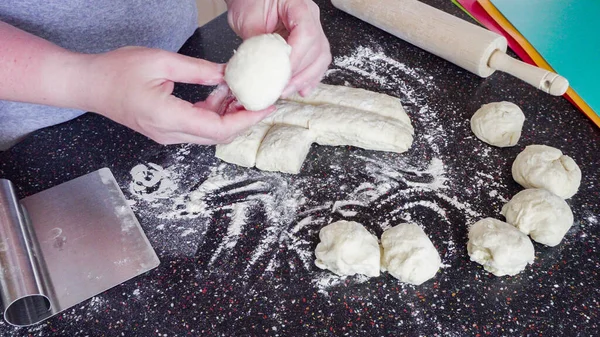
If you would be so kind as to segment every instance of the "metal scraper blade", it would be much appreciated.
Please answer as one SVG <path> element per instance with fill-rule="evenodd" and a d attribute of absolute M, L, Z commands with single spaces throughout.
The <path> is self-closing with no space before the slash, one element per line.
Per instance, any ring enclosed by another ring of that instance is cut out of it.
<path fill-rule="evenodd" d="M 0 287 L 7 322 L 19 326 L 31 325 L 42 321 L 62 311 L 158 266 L 159 260 L 127 202 L 109 168 L 104 168 L 17 201 L 10 182 L 0 179 Z"/>

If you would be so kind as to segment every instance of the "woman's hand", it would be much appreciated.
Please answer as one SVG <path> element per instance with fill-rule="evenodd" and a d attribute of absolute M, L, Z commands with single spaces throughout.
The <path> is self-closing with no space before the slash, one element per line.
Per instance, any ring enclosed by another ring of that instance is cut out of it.
<path fill-rule="evenodd" d="M 282 95 L 285 97 L 297 91 L 303 96 L 307 95 L 321 80 L 331 61 L 330 46 L 321 26 L 318 6 L 312 0 L 258 0 L 254 1 L 242 0 L 226 0 L 228 7 L 228 21 L 233 30 L 244 39 L 257 35 L 269 33 L 280 33 L 292 47 L 292 52 L 290 57 L 292 68 L 292 77 Z"/>
<path fill-rule="evenodd" d="M 221 85 L 204 101 L 193 104 L 172 95 L 174 82 L 178 82 L 208 85 L 217 85 L 223 83 L 224 65 L 161 50 L 137 47 L 125 47 L 104 54 L 92 55 L 83 55 L 84 64 L 79 87 L 80 104 L 87 110 L 96 112 L 145 135 L 161 144 L 189 143 L 206 144 L 227 143 L 238 133 L 259 121 L 275 109 L 272 107 L 262 111 L 247 111 L 237 106 L 227 106 L 229 90 L 225 85 Z"/>

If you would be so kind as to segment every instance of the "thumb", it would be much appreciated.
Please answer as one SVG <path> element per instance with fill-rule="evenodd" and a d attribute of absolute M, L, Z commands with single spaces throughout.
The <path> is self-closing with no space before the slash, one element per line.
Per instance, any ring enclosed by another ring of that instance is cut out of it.
<path fill-rule="evenodd" d="M 171 81 L 192 84 L 211 85 L 215 85 L 223 82 L 225 68 L 225 64 L 220 64 L 201 59 L 174 53 L 166 53 L 167 56 L 163 58 L 164 78 Z"/>

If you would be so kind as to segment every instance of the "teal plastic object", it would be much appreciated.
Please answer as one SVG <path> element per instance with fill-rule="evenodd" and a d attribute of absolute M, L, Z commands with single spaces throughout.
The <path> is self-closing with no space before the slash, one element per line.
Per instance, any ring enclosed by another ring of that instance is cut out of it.
<path fill-rule="evenodd" d="M 489 0 L 507 19 L 533 46 L 556 71 L 560 75 L 566 78 L 575 92 L 600 116 L 600 25 L 597 20 L 600 16 L 600 0 Z"/>

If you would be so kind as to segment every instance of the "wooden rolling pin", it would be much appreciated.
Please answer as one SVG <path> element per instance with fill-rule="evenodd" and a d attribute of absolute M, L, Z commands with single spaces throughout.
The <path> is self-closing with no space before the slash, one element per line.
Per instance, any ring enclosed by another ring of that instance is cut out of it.
<path fill-rule="evenodd" d="M 563 77 L 547 70 L 522 62 L 507 55 L 507 41 L 505 37 L 415 0 L 332 0 L 332 4 L 339 9 L 375 26 L 412 44 L 438 56 L 482 77 L 488 77 L 496 70 L 502 71 L 512 75 L 534 86 L 543 91 L 556 96 L 564 95 L 569 86 L 568 81 Z"/>

